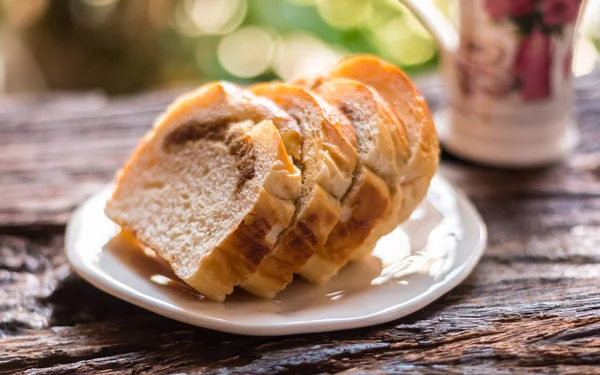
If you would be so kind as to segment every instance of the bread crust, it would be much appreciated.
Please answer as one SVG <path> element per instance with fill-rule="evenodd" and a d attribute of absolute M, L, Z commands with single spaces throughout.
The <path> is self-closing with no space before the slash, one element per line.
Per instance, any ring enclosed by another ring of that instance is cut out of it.
<path fill-rule="evenodd" d="M 372 145 L 366 148 L 368 152 L 363 163 L 384 180 L 391 191 L 396 188 L 405 172 L 410 156 L 406 129 L 392 112 L 387 102 L 380 97 L 375 90 L 355 80 L 339 78 L 323 78 L 312 84 L 311 90 L 341 111 L 348 118 L 355 128 L 360 127 L 372 130 L 368 136 L 372 138 Z"/>
<path fill-rule="evenodd" d="M 289 228 L 272 251 L 264 258 L 259 267 L 249 278 L 240 284 L 246 290 L 258 296 L 271 299 L 275 297 L 276 293 L 284 289 L 293 279 L 293 275 L 300 272 L 305 263 L 311 256 L 325 241 L 331 230 L 339 220 L 340 210 L 340 203 L 321 187 L 317 186 L 306 206 L 302 209 Z"/>
<path fill-rule="evenodd" d="M 356 150 L 353 144 L 356 140 L 350 123 L 338 111 L 299 86 L 280 83 L 270 83 L 253 87 L 252 92 L 270 99 L 297 119 L 303 136 L 303 151 L 301 163 L 305 165 L 303 193 L 304 198 L 297 201 L 297 212 L 289 228 L 285 230 L 272 252 L 266 256 L 257 271 L 241 284 L 243 288 L 258 296 L 271 298 L 293 280 L 294 273 L 298 273 L 316 248 L 324 244 L 331 230 L 337 224 L 340 214 L 340 205 L 339 201 L 350 185 L 357 160 Z M 308 162 L 313 170 L 316 166 L 319 170 L 316 176 L 306 176 Z M 307 180 L 315 177 L 314 181 Z"/>
<path fill-rule="evenodd" d="M 322 170 L 316 177 L 316 182 L 322 186 L 338 199 L 342 197 L 351 183 L 353 172 L 357 162 L 356 141 L 356 136 L 352 125 L 343 114 L 319 97 L 297 85 L 285 83 L 267 83 L 253 86 L 249 89 L 256 95 L 270 100 L 280 108 L 297 119 L 298 127 L 302 127 L 302 122 L 321 122 L 312 131 L 320 133 L 315 136 L 310 136 L 311 129 L 306 125 L 305 129 L 300 129 L 300 136 L 304 142 L 314 143 L 322 152 L 323 161 L 305 161 L 301 158 L 300 163 L 306 162 L 323 164 Z"/>
<path fill-rule="evenodd" d="M 281 130 L 275 127 L 265 106 L 258 104 L 259 109 L 254 111 L 252 116 L 258 123 L 247 121 L 237 124 L 226 132 L 227 140 L 219 141 L 213 131 L 210 142 L 223 142 L 224 147 L 232 147 L 231 142 L 236 142 L 234 155 L 239 158 L 247 157 L 250 149 L 257 157 L 265 156 L 260 160 L 270 160 L 269 169 L 253 196 L 252 206 L 248 208 L 245 215 L 213 249 L 202 256 L 196 268 L 191 273 L 185 257 L 180 258 L 175 254 L 168 254 L 159 246 L 157 241 L 127 215 L 122 203 L 129 197 L 135 194 L 140 181 L 135 181 L 135 170 L 143 166 L 141 160 L 151 164 L 153 158 L 160 158 L 163 142 L 173 131 L 191 119 L 206 121 L 216 127 L 214 119 L 224 119 L 223 125 L 239 120 L 236 115 L 240 108 L 222 108 L 237 105 L 241 102 L 247 107 L 252 107 L 252 101 L 246 101 L 252 95 L 244 93 L 242 99 L 233 91 L 225 89 L 221 83 L 213 83 L 179 99 L 158 119 L 153 128 L 144 138 L 119 175 L 116 188 L 105 209 L 106 214 L 117 223 L 134 234 L 138 240 L 153 250 L 170 264 L 176 275 L 208 298 L 222 302 L 233 288 L 255 271 L 262 260 L 273 248 L 280 232 L 289 225 L 295 210 L 293 201 L 300 194 L 301 186 L 300 173 L 293 164 L 280 135 Z M 178 135 L 177 142 L 187 142 Z M 279 116 L 287 115 L 281 109 Z M 296 124 L 290 117 L 290 124 Z M 183 132 L 186 137 L 191 134 Z"/>
<path fill-rule="evenodd" d="M 366 55 L 357 55 L 341 61 L 329 72 L 329 77 L 345 78 L 357 80 L 373 88 L 389 103 L 393 113 L 406 128 L 410 147 L 411 155 L 398 190 L 394 196 L 390 212 L 364 242 L 362 246 L 355 252 L 353 259 L 359 259 L 370 253 L 380 237 L 388 233 L 406 220 L 426 195 L 430 182 L 437 169 L 439 161 L 439 147 L 436 130 L 429 110 L 425 100 L 409 78 L 398 68 L 374 56 Z"/>
<path fill-rule="evenodd" d="M 326 282 L 338 272 L 346 263 L 356 247 L 356 243 L 361 243 L 366 238 L 389 208 L 390 202 L 389 191 L 385 182 L 368 168 L 361 164 L 355 173 L 355 179 L 350 189 L 342 201 L 342 212 L 339 221 L 330 233 L 326 242 L 322 247 L 318 248 L 304 266 L 301 272 L 302 276 L 315 283 L 322 284 Z"/>
<path fill-rule="evenodd" d="M 251 121 L 256 123 L 266 120 L 271 120 L 279 132 L 288 154 L 296 160 L 300 158 L 302 143 L 300 130 L 295 120 L 271 101 L 265 98 L 254 95 L 250 91 L 228 82 L 220 81 L 206 84 L 191 92 L 182 95 L 173 101 L 162 115 L 197 111 L 195 112 L 208 118 L 225 118 L 232 122 Z M 204 99 L 200 102 L 191 100 L 200 96 Z"/>
<path fill-rule="evenodd" d="M 403 174 L 410 155 L 407 138 L 406 130 L 391 111 L 387 104 L 374 90 L 358 81 L 340 78 L 321 77 L 314 80 L 305 80 L 299 81 L 337 108 L 348 117 L 357 132 L 357 137 L 365 137 L 358 144 L 361 163 L 371 172 L 384 181 L 389 191 L 384 192 L 369 174 L 365 181 L 357 181 L 354 195 L 345 201 L 345 210 L 351 209 L 357 199 L 362 199 L 362 203 L 371 209 L 363 214 L 362 225 L 358 226 L 355 220 L 340 224 L 331 234 L 326 246 L 321 254 L 312 258 L 305 267 L 302 274 L 311 281 L 323 283 L 336 274 L 339 269 L 343 267 L 351 256 L 374 229 L 380 224 L 382 219 L 389 212 L 391 199 L 397 191 L 397 187 Z M 378 194 L 368 193 L 369 189 L 376 191 Z"/>

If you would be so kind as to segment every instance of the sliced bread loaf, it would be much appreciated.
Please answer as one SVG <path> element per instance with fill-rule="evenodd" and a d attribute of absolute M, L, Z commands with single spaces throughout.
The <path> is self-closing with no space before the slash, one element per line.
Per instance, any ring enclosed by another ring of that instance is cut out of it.
<path fill-rule="evenodd" d="M 300 156 L 300 135 L 294 120 L 270 102 L 230 85 L 217 83 L 208 85 L 178 100 L 159 118 L 151 131 L 147 134 L 118 177 L 117 186 L 105 209 L 106 214 L 125 229 L 131 231 L 139 241 L 155 251 L 170 264 L 177 276 L 209 298 L 221 301 L 243 280 L 255 271 L 262 260 L 273 248 L 281 232 L 290 224 L 294 211 L 293 201 L 301 194 L 301 175 L 292 163 L 280 135 L 285 135 L 289 151 Z"/>
<path fill-rule="evenodd" d="M 272 252 L 266 256 L 255 273 L 240 285 L 251 293 L 267 298 L 271 298 L 293 280 L 294 273 L 298 273 L 315 250 L 324 244 L 331 230 L 338 221 L 340 214 L 340 200 L 345 193 L 351 182 L 357 159 L 353 129 L 347 119 L 333 107 L 314 96 L 306 90 L 296 85 L 280 83 L 269 83 L 256 86 L 251 89 L 254 94 L 268 98 L 284 110 L 297 121 L 301 131 L 303 143 L 300 165 L 302 169 L 302 189 L 300 197 L 296 201 L 296 212 L 290 226 L 284 231 Z"/>

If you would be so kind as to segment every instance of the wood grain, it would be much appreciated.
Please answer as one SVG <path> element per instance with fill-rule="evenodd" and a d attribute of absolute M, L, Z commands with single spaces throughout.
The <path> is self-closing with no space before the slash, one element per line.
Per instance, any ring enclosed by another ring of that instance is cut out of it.
<path fill-rule="evenodd" d="M 441 374 L 495 374 L 600 373 L 600 72 L 576 80 L 577 116 L 583 136 L 578 151 L 562 163 L 540 170 L 514 171 L 484 168 L 445 155 L 441 172 L 467 191 L 489 226 L 489 248 L 472 275 L 458 287 L 428 307 L 404 319 L 375 327 L 331 333 L 270 338 L 238 336 L 192 327 L 163 318 L 102 293 L 71 273 L 62 251 L 64 224 L 75 206 L 108 182 L 159 112 L 178 93 L 160 92 L 109 100 L 97 94 L 82 95 L 66 94 L 32 98 L 0 98 L 0 373 L 57 374 L 77 373 L 92 374 L 132 373 L 281 374 L 339 373 L 348 374 L 422 373 Z M 438 84 L 434 81 L 421 85 L 433 108 L 442 100 Z"/>

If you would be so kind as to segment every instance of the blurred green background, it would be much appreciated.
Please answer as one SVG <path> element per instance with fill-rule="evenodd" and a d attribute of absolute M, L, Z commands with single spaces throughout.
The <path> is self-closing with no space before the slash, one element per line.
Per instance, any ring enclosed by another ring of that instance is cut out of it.
<path fill-rule="evenodd" d="M 0 71 L 0 88 L 4 93 L 56 90 L 101 90 L 111 94 L 122 94 L 157 88 L 183 85 L 188 86 L 209 80 L 224 79 L 245 83 L 261 80 L 284 79 L 320 72 L 345 55 L 360 52 L 375 53 L 404 68 L 411 76 L 433 71 L 438 63 L 438 51 L 432 38 L 413 16 L 394 0 L 25 0 L 3 0 L 1 9 L 2 27 Z M 600 0 L 590 0 L 583 27 L 583 38 L 576 53 L 574 69 L 576 74 L 585 74 L 598 66 L 600 45 Z M 438 5 L 447 15 L 458 1 L 436 0 Z"/>

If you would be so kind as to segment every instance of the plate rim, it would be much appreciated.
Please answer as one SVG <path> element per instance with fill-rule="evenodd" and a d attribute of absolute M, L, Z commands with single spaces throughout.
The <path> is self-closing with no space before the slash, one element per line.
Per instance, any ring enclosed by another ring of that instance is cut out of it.
<path fill-rule="evenodd" d="M 240 323 L 188 311 L 136 290 L 93 267 L 88 266 L 71 244 L 74 230 L 87 205 L 113 185 L 108 185 L 89 197 L 79 205 L 67 223 L 65 238 L 65 250 L 68 262 L 79 276 L 97 288 L 110 295 L 157 314 L 171 319 L 196 326 L 229 333 L 254 336 L 277 336 L 326 332 L 360 328 L 386 323 L 409 315 L 425 307 L 443 296 L 464 281 L 471 273 L 481 258 L 487 245 L 488 237 L 487 227 L 478 211 L 465 193 L 437 174 L 434 178 L 446 185 L 456 194 L 459 205 L 463 205 L 476 222 L 479 233 L 479 240 L 472 250 L 466 262 L 458 267 L 453 267 L 451 271 L 444 276 L 444 280 L 431 286 L 424 292 L 412 298 L 366 316 L 343 318 L 334 318 L 293 322 L 276 323 L 269 325 L 255 325 Z"/>

